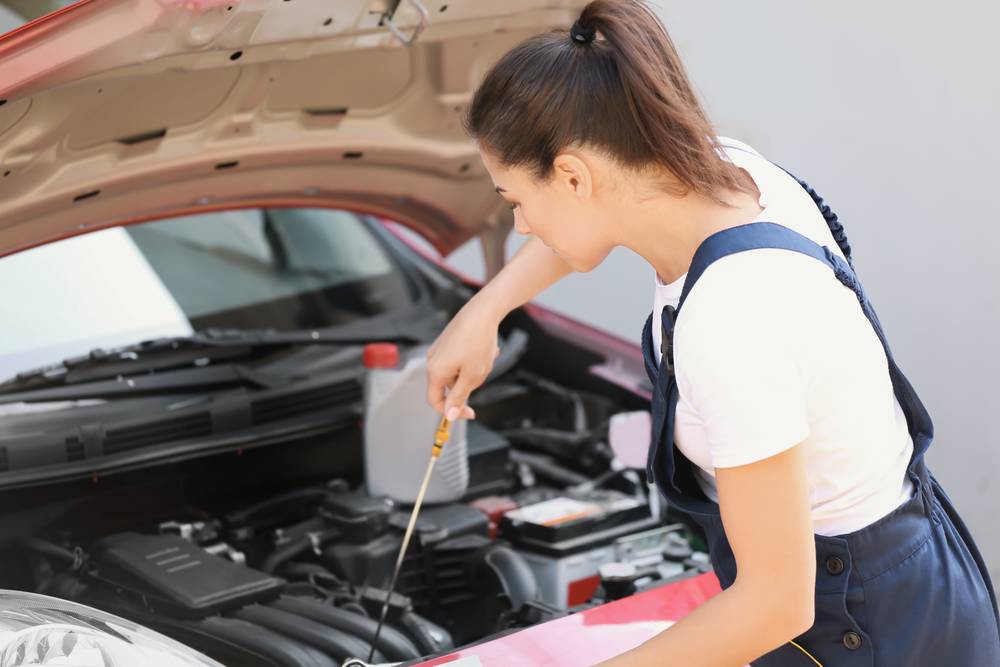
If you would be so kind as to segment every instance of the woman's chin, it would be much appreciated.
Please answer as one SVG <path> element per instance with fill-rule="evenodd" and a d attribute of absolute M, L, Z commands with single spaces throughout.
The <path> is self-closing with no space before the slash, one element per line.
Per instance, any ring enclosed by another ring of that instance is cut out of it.
<path fill-rule="evenodd" d="M 594 269 L 601 262 L 582 262 L 579 258 L 558 251 L 547 245 L 545 246 L 553 253 L 565 261 L 571 268 L 575 272 L 588 272 Z"/>
<path fill-rule="evenodd" d="M 599 265 L 600 261 L 595 262 L 593 261 L 583 261 L 578 258 L 573 257 L 569 257 L 565 255 L 558 255 L 561 257 L 569 264 L 573 271 L 579 273 L 586 273 L 591 271 Z"/>

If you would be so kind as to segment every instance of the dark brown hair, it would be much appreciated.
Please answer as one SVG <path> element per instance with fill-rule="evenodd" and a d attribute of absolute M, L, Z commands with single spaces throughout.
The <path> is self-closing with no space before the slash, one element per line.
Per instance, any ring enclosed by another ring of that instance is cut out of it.
<path fill-rule="evenodd" d="M 655 14 L 641 0 L 595 0 L 586 5 L 577 21 L 578 31 L 576 39 L 564 28 L 530 37 L 509 51 L 492 67 L 476 91 L 463 123 L 467 132 L 505 167 L 526 167 L 536 178 L 547 181 L 551 176 L 555 156 L 569 146 L 587 146 L 607 154 L 622 165 L 642 170 L 657 165 L 666 168 L 686 191 L 694 191 L 720 201 L 716 193 L 724 187 L 751 193 L 754 187 L 740 170 L 721 156 L 716 135 L 691 86 L 671 39 Z"/>

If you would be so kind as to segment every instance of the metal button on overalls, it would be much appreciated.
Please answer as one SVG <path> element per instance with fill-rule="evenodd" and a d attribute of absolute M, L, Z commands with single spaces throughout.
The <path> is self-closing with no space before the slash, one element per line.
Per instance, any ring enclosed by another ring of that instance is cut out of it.
<path fill-rule="evenodd" d="M 674 444 L 674 415 L 679 395 L 674 377 L 672 332 L 689 291 L 710 263 L 731 254 L 758 248 L 775 248 L 805 254 L 828 265 L 836 279 L 853 292 L 883 346 L 894 393 L 905 415 L 914 448 L 906 472 L 914 487 L 913 495 L 889 514 L 856 532 L 833 536 L 814 535 L 817 559 L 814 624 L 808 631 L 753 661 L 753 667 L 849 666 L 908 667 L 1000 665 L 1000 616 L 988 569 L 970 533 L 948 497 L 926 465 L 923 457 L 933 437 L 933 423 L 912 386 L 896 365 L 877 316 L 849 261 L 792 230 L 770 222 L 756 222 L 715 233 L 699 246 L 689 268 L 678 306 L 648 316 L 641 334 L 645 370 L 653 383 L 651 439 L 646 474 L 674 510 L 686 515 L 704 529 L 712 566 L 723 588 L 728 588 L 736 579 L 736 562 L 721 521 L 719 506 L 704 495 L 696 480 L 693 465 Z M 799 181 L 816 203 L 848 260 L 851 251 L 837 217 L 809 186 Z M 651 328 L 655 314 L 665 337 L 661 352 L 666 364 L 653 354 Z"/>
<path fill-rule="evenodd" d="M 844 634 L 843 639 L 844 646 L 851 650 L 855 650 L 860 648 L 862 642 L 860 636 L 856 633 L 852 631 L 849 631 Z"/>

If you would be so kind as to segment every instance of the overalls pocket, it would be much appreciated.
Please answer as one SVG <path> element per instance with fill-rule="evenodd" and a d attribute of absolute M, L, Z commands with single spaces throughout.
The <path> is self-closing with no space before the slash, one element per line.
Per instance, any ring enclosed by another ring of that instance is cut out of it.
<path fill-rule="evenodd" d="M 751 663 L 753 667 L 792 667 L 805 666 L 842 667 L 846 665 L 871 667 L 874 663 L 875 647 L 868 627 L 867 610 L 862 583 L 847 539 L 839 536 L 834 537 L 815 535 L 817 565 L 814 604 L 814 623 L 807 631 Z"/>
<path fill-rule="evenodd" d="M 808 666 L 837 667 L 844 665 L 870 666 L 874 664 L 874 648 L 870 635 L 847 609 L 846 595 L 831 593 L 816 596 L 816 622 L 809 630 L 778 648 L 762 656 L 751 663 L 752 667 L 791 667 Z"/>

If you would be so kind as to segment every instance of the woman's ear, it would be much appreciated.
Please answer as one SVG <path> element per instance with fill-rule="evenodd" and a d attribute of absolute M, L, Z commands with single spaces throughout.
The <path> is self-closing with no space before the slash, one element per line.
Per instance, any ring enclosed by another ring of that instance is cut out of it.
<path fill-rule="evenodd" d="M 577 155 L 570 153 L 560 153 L 553 161 L 555 185 L 563 189 L 568 194 L 582 200 L 589 199 L 593 191 L 593 174 L 586 162 Z"/>

